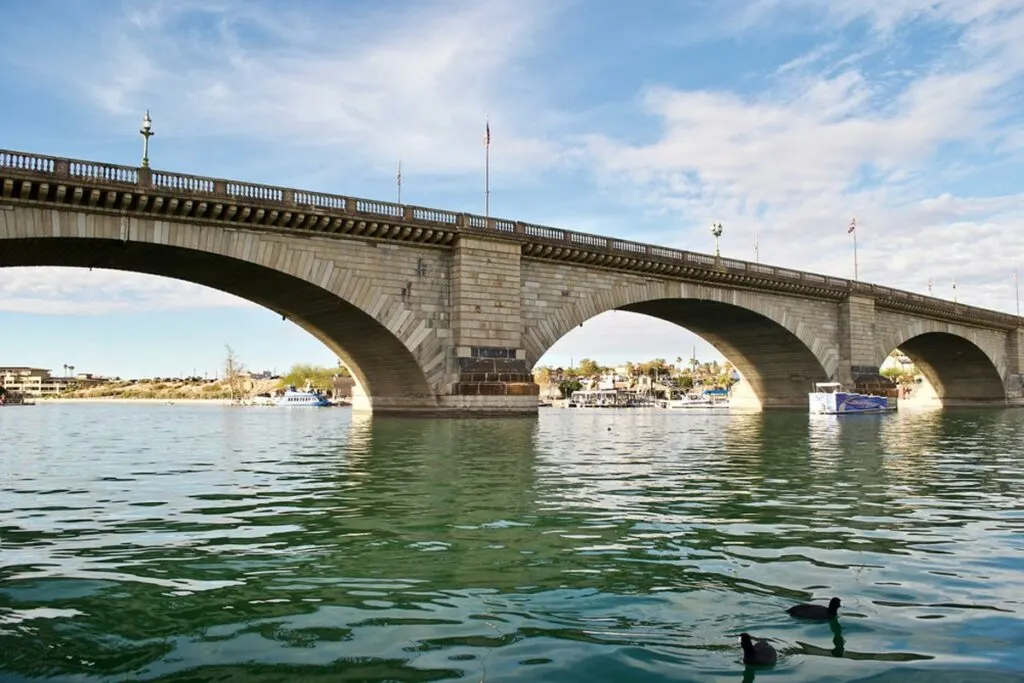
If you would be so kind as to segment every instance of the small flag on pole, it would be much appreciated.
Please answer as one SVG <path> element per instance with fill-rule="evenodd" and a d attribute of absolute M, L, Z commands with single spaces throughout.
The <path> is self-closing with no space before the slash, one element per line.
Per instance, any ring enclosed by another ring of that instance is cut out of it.
<path fill-rule="evenodd" d="M 848 228 L 848 234 L 854 233 L 856 228 L 856 223 L 855 219 L 852 219 Z"/>
<path fill-rule="evenodd" d="M 402 181 L 401 159 L 398 160 L 396 179 L 398 199 L 398 204 L 402 203 L 401 199 Z"/>
<path fill-rule="evenodd" d="M 485 120 L 485 133 L 483 142 L 485 147 L 485 217 L 489 217 L 489 153 L 491 138 L 489 123 L 489 116 Z"/>

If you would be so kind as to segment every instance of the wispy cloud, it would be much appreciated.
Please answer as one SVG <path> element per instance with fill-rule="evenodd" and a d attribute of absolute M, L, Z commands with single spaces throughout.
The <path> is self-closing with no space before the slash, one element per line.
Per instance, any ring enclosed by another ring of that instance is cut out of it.
<path fill-rule="evenodd" d="M 746 93 L 651 86 L 639 93 L 638 110 L 659 120 L 662 132 L 649 144 L 634 144 L 606 135 L 592 136 L 587 147 L 605 182 L 648 210 L 705 222 L 716 218 L 726 223 L 726 250 L 751 259 L 754 232 L 760 232 L 761 257 L 785 265 L 842 274 L 853 274 L 846 225 L 855 215 L 861 225 L 862 277 L 921 290 L 929 277 L 956 278 L 975 285 L 972 301 L 1005 306 L 1011 293 L 1001 284 L 998 298 L 986 300 L 977 296 L 986 282 L 1001 282 L 1024 245 L 1024 236 L 1012 228 L 1024 217 L 1024 193 L 991 197 L 988 188 L 964 181 L 998 160 L 999 145 L 1013 147 L 1022 104 L 1019 85 L 1024 66 L 1024 14 L 1021 2 L 963 4 L 936 2 L 811 3 L 794 0 L 753 3 L 748 9 L 761 22 L 769 22 L 773 12 L 814 6 L 835 32 L 858 20 L 884 32 L 876 46 L 883 46 L 904 23 L 922 20 L 943 23 L 952 36 L 936 55 L 894 82 L 885 71 L 849 57 L 857 48 L 837 45 L 838 36 L 786 64 L 762 89 Z M 957 185 L 962 191 L 956 196 L 944 188 Z"/>
<path fill-rule="evenodd" d="M 139 274 L 100 269 L 33 267 L 0 268 L 0 312 L 79 316 L 119 312 L 231 307 L 255 307 L 255 305 L 231 295 L 194 284 Z"/>
<path fill-rule="evenodd" d="M 509 172 L 556 163 L 559 146 L 543 135 L 543 93 L 534 90 L 517 69 L 516 58 L 536 42 L 558 4 L 531 0 L 497 0 L 475 3 L 446 1 L 406 4 L 401 11 L 374 5 L 330 6 L 277 7 L 246 0 L 203 3 L 156 0 L 107 18 L 89 27 L 99 57 L 64 72 L 69 87 L 78 88 L 110 115 L 134 117 L 147 106 L 158 112 L 165 138 L 225 137 L 262 142 L 262 155 L 302 155 L 307 164 L 322 167 L 341 157 L 371 165 L 390 164 L 399 156 L 423 174 L 458 174 L 479 171 L 484 116 L 489 114 Z M 80 54 L 88 47 L 78 44 L 64 49 Z"/>

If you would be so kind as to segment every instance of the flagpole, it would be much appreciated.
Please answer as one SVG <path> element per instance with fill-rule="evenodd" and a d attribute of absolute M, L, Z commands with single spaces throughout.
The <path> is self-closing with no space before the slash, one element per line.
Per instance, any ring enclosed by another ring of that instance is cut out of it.
<path fill-rule="evenodd" d="M 489 118 L 488 118 L 485 125 L 485 217 L 489 217 L 489 157 L 490 139 Z"/>
<path fill-rule="evenodd" d="M 859 281 L 859 269 L 858 264 L 857 243 L 856 222 L 855 218 L 851 220 L 848 232 L 853 234 L 854 261 L 855 273 L 855 281 Z"/>
<path fill-rule="evenodd" d="M 1019 282 L 1019 278 L 1018 269 L 1015 268 L 1014 273 L 1015 290 L 1016 298 L 1016 314 L 1019 319 L 1020 316 L 1020 301 Z"/>
<path fill-rule="evenodd" d="M 398 163 L 396 181 L 397 179 L 397 203 L 402 204 L 401 194 L 402 190 L 402 179 L 401 164 L 401 160 L 399 157 Z"/>
<path fill-rule="evenodd" d="M 759 263 L 759 231 L 755 231 L 755 242 L 754 247 L 755 263 Z"/>

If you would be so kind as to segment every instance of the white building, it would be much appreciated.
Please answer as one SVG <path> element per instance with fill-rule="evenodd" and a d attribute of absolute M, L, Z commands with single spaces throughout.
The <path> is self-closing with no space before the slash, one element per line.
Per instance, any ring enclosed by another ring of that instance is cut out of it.
<path fill-rule="evenodd" d="M 73 386 L 85 386 L 98 384 L 107 381 L 87 373 L 78 374 L 72 377 L 53 377 L 48 369 L 25 367 L 0 367 L 0 387 L 10 391 L 19 393 L 27 397 L 33 397 L 37 398 L 57 395 Z"/>

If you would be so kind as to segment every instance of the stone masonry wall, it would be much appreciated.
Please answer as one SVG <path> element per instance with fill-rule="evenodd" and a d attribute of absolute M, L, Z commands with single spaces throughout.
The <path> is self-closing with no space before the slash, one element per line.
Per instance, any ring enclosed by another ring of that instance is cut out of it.
<path fill-rule="evenodd" d="M 839 304 L 839 351 L 840 361 L 836 374 L 837 380 L 846 384 L 852 384 L 855 377 L 861 374 L 869 374 L 878 372 L 881 362 L 875 359 L 875 307 L 873 298 L 850 296 L 847 300 Z"/>
<path fill-rule="evenodd" d="M 442 401 L 445 405 L 462 409 L 470 408 L 482 412 L 510 412 L 536 408 L 539 390 L 534 382 L 522 348 L 520 244 L 508 240 L 460 236 L 452 257 L 452 301 L 454 342 L 450 357 L 450 370 Z"/>
<path fill-rule="evenodd" d="M 783 327 L 797 337 L 818 359 L 827 375 L 833 374 L 838 366 L 838 307 L 834 302 L 786 296 L 774 293 L 760 292 L 636 275 L 569 264 L 527 259 L 522 262 L 523 320 L 523 336 L 529 362 L 533 364 L 555 343 L 573 329 L 598 314 L 631 305 L 661 299 L 697 299 L 717 302 L 750 310 Z M 728 310 L 723 308 L 721 329 L 728 330 Z"/>
<path fill-rule="evenodd" d="M 273 310 L 301 312 L 296 322 L 351 359 L 362 383 L 370 383 L 375 399 L 401 401 L 403 392 L 437 395 L 445 379 L 447 351 L 451 343 L 449 292 L 450 250 L 361 240 L 341 240 L 312 236 L 251 231 L 164 220 L 150 220 L 118 215 L 20 207 L 0 212 L 0 265 L 67 265 L 92 266 L 103 252 L 116 259 L 123 249 L 134 256 L 122 269 L 179 277 L 228 291 L 244 298 L 256 297 Z M 325 291 L 352 305 L 347 311 L 311 304 L 310 293 L 301 287 L 279 286 L 271 293 L 260 286 L 261 275 L 247 275 L 244 281 L 223 281 L 221 270 L 231 267 L 231 261 L 196 260 L 194 267 L 165 250 L 144 247 L 173 247 L 232 259 L 284 274 Z M 31 248 L 12 256 L 13 243 L 4 244 L 5 239 L 38 239 Z M 400 387 L 388 377 L 403 378 Z M 426 388 L 415 387 L 417 375 Z M 12 258 L 22 259 L 20 263 L 3 262 Z"/>

